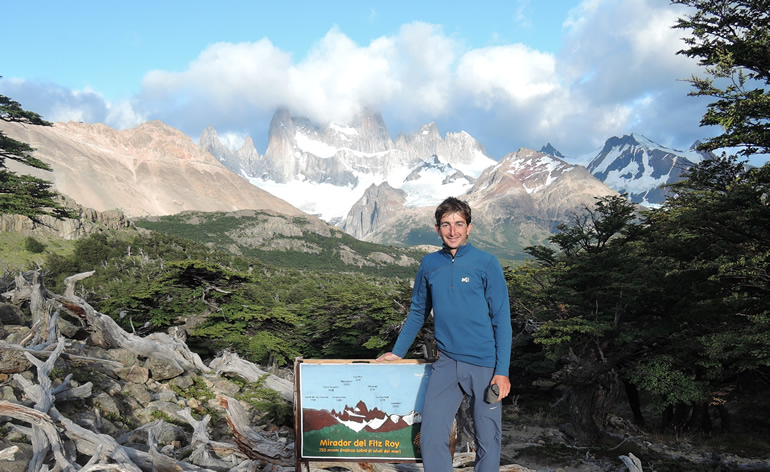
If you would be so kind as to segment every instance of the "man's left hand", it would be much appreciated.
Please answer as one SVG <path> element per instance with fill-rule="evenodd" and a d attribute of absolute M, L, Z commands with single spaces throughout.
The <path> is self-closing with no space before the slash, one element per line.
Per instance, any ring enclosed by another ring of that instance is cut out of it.
<path fill-rule="evenodd" d="M 489 385 L 497 384 L 499 389 L 498 402 L 500 401 L 509 395 L 511 389 L 511 385 L 508 377 L 501 375 L 494 375 Z"/>

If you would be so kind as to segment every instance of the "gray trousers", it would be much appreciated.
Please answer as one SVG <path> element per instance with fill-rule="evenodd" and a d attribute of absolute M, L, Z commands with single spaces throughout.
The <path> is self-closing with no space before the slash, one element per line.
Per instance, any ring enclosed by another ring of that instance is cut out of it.
<path fill-rule="evenodd" d="M 449 437 L 453 420 L 465 394 L 469 394 L 473 410 L 476 450 L 475 472 L 498 472 L 500 462 L 502 407 L 501 402 L 489 404 L 484 401 L 484 393 L 494 374 L 494 368 L 477 366 L 453 360 L 445 355 L 441 355 L 433 364 L 423 406 L 420 439 L 421 454 L 425 472 L 447 472 L 452 470 L 451 452 L 449 450 Z"/>

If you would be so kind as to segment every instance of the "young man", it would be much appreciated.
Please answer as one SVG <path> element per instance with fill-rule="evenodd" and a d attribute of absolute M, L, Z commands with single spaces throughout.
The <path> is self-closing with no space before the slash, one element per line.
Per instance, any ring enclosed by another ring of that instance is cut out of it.
<path fill-rule="evenodd" d="M 464 394 L 470 395 L 473 408 L 476 448 L 475 472 L 499 471 L 501 440 L 501 400 L 511 392 L 508 374 L 512 335 L 508 291 L 501 266 L 495 257 L 472 246 L 467 240 L 472 227 L 470 207 L 464 201 L 451 197 L 440 204 L 435 211 L 436 229 L 443 242 L 443 249 L 423 257 L 416 276 L 410 311 L 392 352 L 381 355 L 377 361 L 399 360 L 406 354 L 428 315 L 433 309 L 435 334 L 440 357 L 433 365 L 424 403 L 420 439 L 424 471 L 429 472 L 445 472 L 452 469 L 449 436 L 453 420 Z M 500 392 L 492 403 L 485 402 L 485 393 L 492 385 L 496 385 Z"/>

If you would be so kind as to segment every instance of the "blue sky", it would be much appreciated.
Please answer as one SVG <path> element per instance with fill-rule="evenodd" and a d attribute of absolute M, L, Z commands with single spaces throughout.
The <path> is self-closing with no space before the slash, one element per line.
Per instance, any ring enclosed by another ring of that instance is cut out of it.
<path fill-rule="evenodd" d="M 265 2 L 249 1 L 203 2 L 199 1 L 67 2 L 45 0 L 34 2 L 3 2 L 4 39 L 0 44 L 0 92 L 52 121 L 101 122 L 123 130 L 145 121 L 160 120 L 188 134 L 195 142 L 204 128 L 212 125 L 227 142 L 237 147 L 249 135 L 260 153 L 265 153 L 269 120 L 280 105 L 322 124 L 349 120 L 364 108 L 381 111 L 392 136 L 416 131 L 420 125 L 434 121 L 442 133 L 466 130 L 484 145 L 496 160 L 523 146 L 538 149 L 548 141 L 571 159 L 595 152 L 608 137 L 636 132 L 670 148 L 687 149 L 695 140 L 715 135 L 718 129 L 698 127 L 708 101 L 687 96 L 691 86 L 682 80 L 703 72 L 694 61 L 677 54 L 684 31 L 670 29 L 676 18 L 687 11 L 664 0 L 511 0 L 502 2 L 408 1 Z"/>

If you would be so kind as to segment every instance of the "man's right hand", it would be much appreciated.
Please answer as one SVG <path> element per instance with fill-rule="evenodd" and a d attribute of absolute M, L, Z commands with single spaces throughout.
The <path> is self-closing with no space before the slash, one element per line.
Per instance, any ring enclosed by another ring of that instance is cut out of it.
<path fill-rule="evenodd" d="M 395 361 L 403 359 L 400 356 L 396 355 L 391 352 L 387 352 L 376 359 L 377 362 L 388 361 Z"/>

